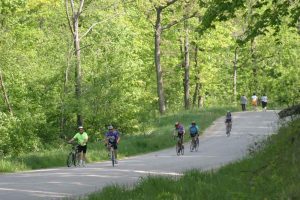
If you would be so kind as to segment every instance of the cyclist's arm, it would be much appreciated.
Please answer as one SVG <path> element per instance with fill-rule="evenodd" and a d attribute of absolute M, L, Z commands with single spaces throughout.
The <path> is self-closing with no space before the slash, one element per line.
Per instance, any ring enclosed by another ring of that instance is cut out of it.
<path fill-rule="evenodd" d="M 73 138 L 68 141 L 68 143 L 72 143 L 76 138 L 77 133 Z"/>
<path fill-rule="evenodd" d="M 73 138 L 69 140 L 68 143 L 72 143 L 74 140 L 74 138 Z"/>
<path fill-rule="evenodd" d="M 86 144 L 88 141 L 88 135 L 87 137 L 83 142 L 83 144 Z"/>
<path fill-rule="evenodd" d="M 118 133 L 117 138 L 116 144 L 117 143 L 118 144 L 120 140 L 120 137 Z"/>
<path fill-rule="evenodd" d="M 176 129 L 174 129 L 173 132 L 173 137 L 177 136 L 176 135 Z"/>

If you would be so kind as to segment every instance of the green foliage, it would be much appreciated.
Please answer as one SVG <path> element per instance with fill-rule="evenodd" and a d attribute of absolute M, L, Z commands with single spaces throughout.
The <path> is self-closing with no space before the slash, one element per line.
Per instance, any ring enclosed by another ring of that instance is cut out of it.
<path fill-rule="evenodd" d="M 0 69 L 3 75 L 3 81 L 13 112 L 13 117 L 8 115 L 8 107 L 3 99 L 3 90 L 0 86 L 1 94 L 0 106 L 2 135 L 5 139 L 0 141 L 1 146 L 5 147 L 5 155 L 22 153 L 26 150 L 35 151 L 57 145 L 60 137 L 72 137 L 76 129 L 76 113 L 78 106 L 75 96 L 75 58 L 72 40 L 65 14 L 64 3 L 58 0 L 1 0 L 0 5 Z M 255 91 L 260 96 L 265 92 L 274 106 L 295 104 L 300 101 L 299 92 L 299 36 L 295 28 L 288 27 L 298 15 L 297 4 L 283 5 L 288 13 L 282 11 L 278 14 L 283 17 L 279 24 L 280 28 L 276 36 L 271 24 L 263 23 L 266 37 L 256 35 L 253 55 L 250 50 L 250 44 L 246 42 L 239 46 L 236 42 L 240 32 L 244 33 L 245 25 L 254 25 L 274 2 L 252 5 L 253 19 L 250 24 L 243 14 L 249 12 L 248 2 L 238 1 L 217 1 L 201 1 L 199 5 L 194 1 L 185 2 L 177 1 L 163 11 L 163 26 L 180 19 L 188 12 L 198 11 L 199 18 L 191 18 L 188 22 L 190 61 L 190 96 L 194 93 L 196 82 L 201 84 L 200 94 L 202 98 L 204 107 L 219 105 L 233 105 L 242 93 L 248 96 Z M 157 116 L 157 87 L 153 54 L 154 48 L 153 24 L 155 19 L 155 11 L 151 2 L 139 1 L 135 2 L 115 1 L 86 1 L 80 21 L 82 80 L 82 90 L 81 109 L 84 120 L 84 125 L 91 133 L 98 133 L 90 138 L 94 141 L 101 128 L 101 132 L 111 123 L 127 136 L 146 131 Z M 177 112 L 183 108 L 183 77 L 184 71 L 182 67 L 182 39 L 186 32 L 182 22 L 169 29 L 165 29 L 162 35 L 161 48 L 161 60 L 167 109 L 171 112 Z M 237 96 L 233 97 L 233 68 L 234 50 L 238 45 Z M 166 5 L 166 1 L 154 1 L 154 5 Z M 196 58 L 194 49 L 196 44 L 200 50 Z M 254 78 L 253 71 L 257 67 L 257 74 Z M 197 68 L 195 62 L 197 58 L 198 63 Z M 281 1 L 275 5 L 282 5 Z"/>

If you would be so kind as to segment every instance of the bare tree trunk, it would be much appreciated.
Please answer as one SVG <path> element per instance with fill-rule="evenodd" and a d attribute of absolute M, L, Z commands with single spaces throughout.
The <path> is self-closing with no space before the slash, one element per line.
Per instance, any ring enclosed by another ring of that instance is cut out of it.
<path fill-rule="evenodd" d="M 200 78 L 200 70 L 198 68 L 198 55 L 199 49 L 197 44 L 195 44 L 195 51 L 194 49 L 195 53 L 194 57 L 195 67 L 195 72 L 196 72 L 195 76 L 196 84 L 194 93 L 193 98 L 193 107 L 197 106 L 196 105 L 196 100 L 199 108 L 201 99 L 200 95 L 199 97 L 201 87 Z M 198 98 L 200 97 L 200 99 Z"/>
<path fill-rule="evenodd" d="M 7 106 L 9 112 L 13 117 L 13 113 L 11 105 L 9 102 L 9 99 L 5 88 L 4 83 L 2 72 L 0 69 L 0 87 L 2 91 L 4 102 L 5 100 L 5 103 Z"/>
<path fill-rule="evenodd" d="M 79 30 L 79 15 L 77 12 L 74 22 L 74 33 L 75 31 L 74 38 L 74 46 L 75 50 L 76 62 L 75 79 L 76 77 L 75 90 L 76 98 L 78 103 L 77 106 L 77 125 L 79 126 L 83 125 L 83 121 L 81 113 L 81 79 L 82 81 L 81 74 L 81 66 L 80 49 Z"/>
<path fill-rule="evenodd" d="M 157 78 L 157 90 L 159 101 L 159 110 L 161 114 L 164 114 L 166 110 L 164 93 L 163 82 L 163 78 L 161 65 L 160 60 L 160 44 L 162 31 L 161 20 L 162 10 L 159 6 L 159 8 L 156 8 L 156 14 L 157 14 L 155 26 L 155 62 Z"/>
<path fill-rule="evenodd" d="M 84 0 L 80 0 L 80 1 L 77 9 L 75 6 L 74 0 L 65 0 L 66 12 L 70 30 L 73 36 L 74 46 L 76 59 L 75 76 L 75 93 L 77 101 L 77 125 L 79 126 L 83 125 L 83 118 L 81 112 L 82 108 L 81 97 L 81 82 L 82 78 L 81 73 L 81 66 L 80 47 L 79 26 L 79 18 L 82 12 L 84 3 Z M 69 14 L 69 9 L 68 2 L 69 1 L 72 13 L 71 17 Z"/>
<path fill-rule="evenodd" d="M 234 69 L 233 84 L 233 90 L 234 96 L 233 94 L 234 98 L 234 104 L 236 104 L 237 96 L 237 51 L 238 47 L 236 47 L 235 50 L 234 59 L 233 64 L 234 62 Z"/>
<path fill-rule="evenodd" d="M 190 105 L 189 98 L 189 76 L 190 78 L 189 71 L 189 41 L 188 28 L 188 24 L 187 19 L 184 24 L 185 30 L 184 48 L 184 83 L 184 101 L 185 109 L 189 109 Z"/>
<path fill-rule="evenodd" d="M 250 52 L 251 52 L 252 66 L 253 78 L 252 87 L 251 85 L 252 92 L 257 92 L 257 65 L 255 53 L 254 50 L 255 52 L 255 39 L 251 39 L 251 43 Z"/>

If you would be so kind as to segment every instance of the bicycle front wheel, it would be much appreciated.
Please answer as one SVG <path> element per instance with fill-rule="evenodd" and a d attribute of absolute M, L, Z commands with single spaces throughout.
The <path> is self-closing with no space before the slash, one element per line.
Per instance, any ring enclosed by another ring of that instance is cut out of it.
<path fill-rule="evenodd" d="M 191 153 L 194 149 L 194 144 L 193 139 L 190 144 L 190 151 Z"/>
<path fill-rule="evenodd" d="M 196 141 L 195 144 L 196 142 L 195 147 L 195 151 L 197 152 L 199 148 L 199 139 L 198 137 Z"/>
<path fill-rule="evenodd" d="M 114 168 L 115 162 L 115 157 L 113 149 L 111 152 L 111 157 L 112 165 Z"/>
<path fill-rule="evenodd" d="M 68 154 L 67 161 L 67 166 L 70 167 L 72 166 L 73 162 L 73 158 L 74 156 L 72 152 Z"/>
<path fill-rule="evenodd" d="M 176 153 L 179 157 L 180 153 L 180 149 L 177 143 L 176 148 Z"/>

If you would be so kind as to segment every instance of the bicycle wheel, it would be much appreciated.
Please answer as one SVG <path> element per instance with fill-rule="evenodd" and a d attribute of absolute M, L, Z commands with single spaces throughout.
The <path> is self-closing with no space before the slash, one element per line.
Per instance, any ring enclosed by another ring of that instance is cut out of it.
<path fill-rule="evenodd" d="M 184 155 L 184 146 L 182 144 L 181 151 L 181 155 Z"/>
<path fill-rule="evenodd" d="M 177 143 L 176 146 L 176 153 L 179 157 L 180 153 L 180 149 Z"/>
<path fill-rule="evenodd" d="M 78 158 L 79 154 L 80 153 L 77 152 L 73 153 L 73 165 L 76 166 L 74 167 L 79 166 L 80 162 L 79 164 L 79 159 Z"/>
<path fill-rule="evenodd" d="M 111 150 L 111 158 L 113 168 L 115 164 L 115 157 L 114 152 L 115 151 Z"/>
<path fill-rule="evenodd" d="M 193 139 L 190 144 L 190 151 L 191 153 L 194 149 L 194 144 Z"/>
<path fill-rule="evenodd" d="M 199 138 L 197 138 L 195 144 L 195 151 L 197 152 L 199 148 Z"/>
<path fill-rule="evenodd" d="M 230 130 L 229 124 L 227 122 L 226 129 L 226 135 L 229 136 Z"/>
<path fill-rule="evenodd" d="M 72 166 L 73 162 L 73 154 L 71 151 L 68 155 L 67 160 L 67 166 L 70 167 Z"/>

